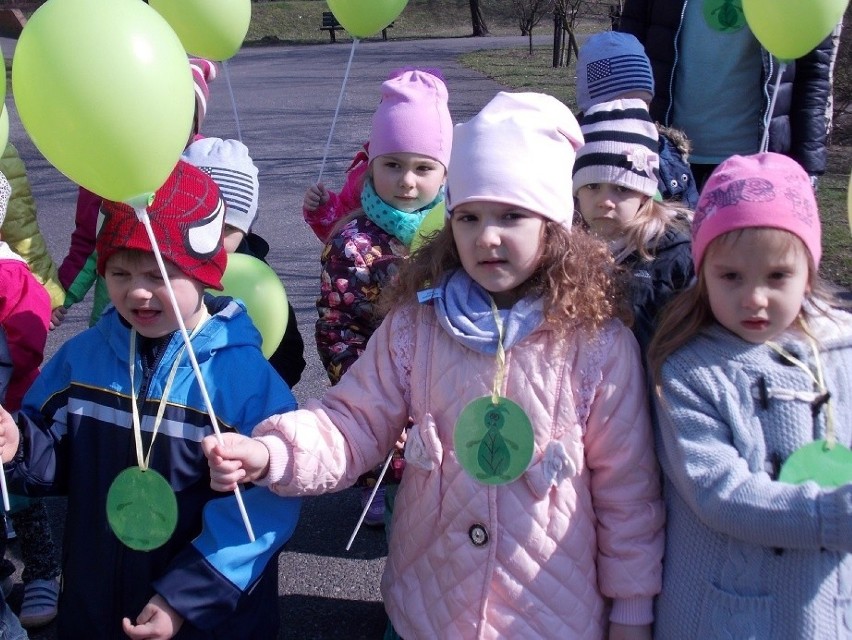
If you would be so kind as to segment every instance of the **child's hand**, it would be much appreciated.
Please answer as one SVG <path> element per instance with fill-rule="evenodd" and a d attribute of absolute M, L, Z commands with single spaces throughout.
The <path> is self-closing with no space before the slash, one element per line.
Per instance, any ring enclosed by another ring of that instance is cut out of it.
<path fill-rule="evenodd" d="M 67 312 L 67 307 L 59 305 L 53 309 L 49 326 L 49 330 L 54 330 L 60 326 L 64 320 L 65 316 Z"/>
<path fill-rule="evenodd" d="M 315 184 L 317 185 L 312 186 L 306 191 L 303 202 L 303 208 L 309 211 L 313 211 L 329 200 L 330 196 L 328 192 L 322 183 Z"/>
<path fill-rule="evenodd" d="M 216 436 L 208 436 L 203 439 L 202 444 L 203 451 L 208 460 L 211 478 L 211 486 L 214 490 L 226 492 L 235 490 L 239 482 L 252 482 L 267 475 L 269 468 L 269 452 L 266 446 L 260 441 L 235 433 L 223 433 L 221 445 Z"/>
<path fill-rule="evenodd" d="M 20 432 L 13 418 L 10 413 L 0 406 L 0 454 L 3 463 L 7 463 L 13 459 L 18 449 L 20 438 Z"/>
<path fill-rule="evenodd" d="M 135 625 L 127 618 L 123 618 L 122 625 L 125 634 L 130 638 L 140 640 L 168 640 L 176 635 L 185 620 L 159 595 L 154 595 L 136 619 Z"/>
<path fill-rule="evenodd" d="M 609 630 L 608 640 L 652 640 L 651 625 L 627 625 L 615 623 L 611 623 Z"/>

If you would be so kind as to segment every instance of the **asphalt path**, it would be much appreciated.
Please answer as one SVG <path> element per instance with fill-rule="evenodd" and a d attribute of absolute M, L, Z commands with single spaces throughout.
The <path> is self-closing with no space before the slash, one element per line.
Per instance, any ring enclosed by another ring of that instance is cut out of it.
<path fill-rule="evenodd" d="M 242 138 L 260 171 L 260 214 L 254 229 L 272 245 L 268 261 L 282 279 L 297 316 L 308 365 L 294 392 L 300 402 L 321 395 L 328 384 L 316 354 L 314 338 L 315 302 L 319 287 L 319 242 L 301 218 L 301 202 L 305 190 L 318 176 L 352 47 L 351 42 L 323 45 L 243 48 L 212 83 L 209 110 L 201 133 L 226 138 Z M 281 627 L 280 639 L 381 638 L 386 623 L 379 586 L 387 548 L 383 529 L 362 529 L 349 552 L 344 548 L 360 513 L 357 488 L 305 500 L 298 528 L 279 559 Z M 439 68 L 444 74 L 449 90 L 449 106 L 455 122 L 467 120 L 504 87 L 456 63 L 460 54 L 473 50 L 526 46 L 523 36 L 426 40 L 365 40 L 356 45 L 322 180 L 333 190 L 341 188 L 345 169 L 369 134 L 371 116 L 377 103 L 379 86 L 393 68 L 411 66 Z M 25 161 L 38 208 L 39 224 L 57 265 L 66 254 L 74 224 L 76 187 L 43 158 L 25 134 L 11 99 L 6 101 L 10 114 L 10 137 Z M 87 327 L 90 298 L 72 308 L 63 325 L 49 336 L 47 358 L 68 338 Z M 64 502 L 62 498 L 48 500 L 57 535 L 61 535 Z M 54 624 L 31 634 L 34 639 L 55 639 Z M 4 54 L 11 55 L 15 40 L 0 39 Z M 21 596 L 19 586 L 11 601 L 16 605 Z"/>

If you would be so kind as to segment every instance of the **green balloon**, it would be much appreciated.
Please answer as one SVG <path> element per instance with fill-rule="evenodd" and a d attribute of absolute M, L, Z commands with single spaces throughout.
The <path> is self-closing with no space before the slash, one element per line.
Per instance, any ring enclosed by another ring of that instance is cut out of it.
<path fill-rule="evenodd" d="M 397 18 L 407 4 L 408 0 L 327 0 L 328 6 L 339 22 L 351 35 L 360 38 L 368 37 L 382 30 Z"/>
<path fill-rule="evenodd" d="M 251 19 L 251 0 L 149 0 L 149 4 L 164 17 L 177 34 L 187 53 L 199 57 L 220 61 L 229 59 L 240 49 L 247 33 Z"/>
<path fill-rule="evenodd" d="M 233 253 L 228 255 L 228 260 L 222 279 L 223 291 L 209 290 L 210 294 L 229 296 L 242 301 L 245 305 L 249 315 L 262 337 L 262 352 L 267 359 L 273 354 L 283 338 L 288 319 L 288 302 L 285 290 L 281 281 L 273 269 L 261 260 L 245 254 Z"/>
<path fill-rule="evenodd" d="M 814 481 L 822 487 L 838 487 L 852 482 L 852 450 L 840 444 L 836 444 L 829 450 L 824 440 L 818 440 L 796 450 L 786 461 L 782 466 L 779 476 L 780 481 L 792 484 L 798 484 L 808 481 Z"/>
<path fill-rule="evenodd" d="M 12 75 L 13 95 L 24 127 L 43 156 L 71 180 L 106 199 L 144 205 L 150 195 L 163 184 L 175 166 L 189 138 L 195 105 L 193 80 L 186 53 L 171 27 L 155 10 L 139 0 L 47 0 L 28 20 L 16 45 Z"/>
<path fill-rule="evenodd" d="M 178 507 L 174 491 L 162 475 L 151 469 L 143 470 L 138 467 L 129 467 L 116 476 L 108 491 L 106 508 L 108 522 L 115 535 L 127 546 L 135 550 L 148 551 L 162 546 L 172 535 L 176 527 L 178 516 Z"/>
<path fill-rule="evenodd" d="M 742 0 L 742 7 L 749 27 L 763 47 L 778 59 L 787 61 L 799 58 L 811 51 L 831 33 L 841 20 L 849 0 Z"/>

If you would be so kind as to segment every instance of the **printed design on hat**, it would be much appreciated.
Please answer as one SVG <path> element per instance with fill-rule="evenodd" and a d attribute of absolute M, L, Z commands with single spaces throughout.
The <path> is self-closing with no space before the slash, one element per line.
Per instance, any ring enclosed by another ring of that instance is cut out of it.
<path fill-rule="evenodd" d="M 228 209 L 244 214 L 248 214 L 255 200 L 255 178 L 248 173 L 233 169 L 207 166 L 198 167 L 216 182 Z"/>
<path fill-rule="evenodd" d="M 627 161 L 635 171 L 646 174 L 650 177 L 655 177 L 654 170 L 659 168 L 659 154 L 650 151 L 644 147 L 635 147 L 624 151 Z"/>
<path fill-rule="evenodd" d="M 224 225 L 225 210 L 224 201 L 220 197 L 216 209 L 202 218 L 188 224 L 185 232 L 184 241 L 186 251 L 192 256 L 201 260 L 208 259 L 217 253 L 221 247 L 220 242 Z"/>
<path fill-rule="evenodd" d="M 709 219 L 720 209 L 731 206 L 736 206 L 742 202 L 770 202 L 777 197 L 773 183 L 766 179 L 754 177 L 750 178 L 729 180 L 724 184 L 703 195 L 694 216 L 693 227 L 693 236 L 698 231 L 705 220 Z M 718 176 L 719 181 L 724 180 L 726 176 Z"/>
<path fill-rule="evenodd" d="M 647 87 L 652 92 L 653 82 L 647 59 L 641 55 L 631 54 L 625 54 L 597 60 L 587 65 L 586 70 L 589 96 L 593 101 L 605 96 L 612 96 L 634 90 L 638 87 Z"/>
<path fill-rule="evenodd" d="M 796 177 L 790 176 L 788 179 L 788 185 L 784 191 L 783 195 L 789 201 L 789 208 L 793 216 L 803 223 L 812 228 L 816 221 L 817 213 L 813 206 L 814 202 L 811 198 L 803 197 L 802 189 L 802 185 L 795 185 Z M 805 188 L 810 189 L 809 183 Z"/>

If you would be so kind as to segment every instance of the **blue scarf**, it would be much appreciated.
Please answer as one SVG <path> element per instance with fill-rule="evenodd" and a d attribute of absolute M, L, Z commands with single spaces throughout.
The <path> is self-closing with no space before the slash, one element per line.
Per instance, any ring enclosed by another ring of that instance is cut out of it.
<path fill-rule="evenodd" d="M 484 354 L 496 355 L 499 335 L 492 308 L 490 294 L 470 277 L 464 269 L 460 268 L 444 278 L 440 286 L 435 289 L 432 297 L 439 322 L 447 332 L 467 347 Z M 543 323 L 543 303 L 540 295 L 528 294 L 509 309 L 498 309 L 504 329 L 503 346 L 507 350 L 527 336 Z"/>
<path fill-rule="evenodd" d="M 434 200 L 426 206 L 414 212 L 407 212 L 396 209 L 381 199 L 377 194 L 371 180 L 367 179 L 361 193 L 361 204 L 367 218 L 386 232 L 394 236 L 408 247 L 410 247 L 418 228 L 430 210 L 442 201 L 444 196 L 442 187 Z"/>

